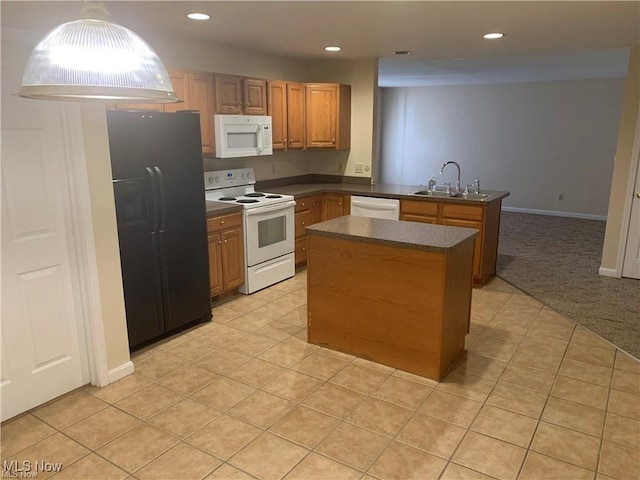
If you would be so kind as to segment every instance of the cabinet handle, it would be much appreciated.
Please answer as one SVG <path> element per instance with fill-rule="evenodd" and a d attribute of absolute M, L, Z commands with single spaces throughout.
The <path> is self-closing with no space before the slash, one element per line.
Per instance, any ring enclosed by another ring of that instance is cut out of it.
<path fill-rule="evenodd" d="M 250 104 L 248 101 L 245 106 L 248 108 L 250 105 Z"/>
<path fill-rule="evenodd" d="M 332 140 L 333 145 L 334 144 L 336 143 L 336 139 L 334 137 Z"/>
<path fill-rule="evenodd" d="M 304 247 L 303 246 L 302 251 L 306 251 L 306 247 Z"/>
<path fill-rule="evenodd" d="M 227 242 L 226 238 L 224 241 L 225 245 Z"/>
<path fill-rule="evenodd" d="M 220 241 L 217 242 L 220 244 L 222 244 L 222 242 Z"/>
<path fill-rule="evenodd" d="M 303 220 L 302 223 L 303 227 L 305 224 L 305 223 Z"/>
<path fill-rule="evenodd" d="M 224 220 L 221 220 L 220 223 L 221 225 L 224 224 Z"/>
<path fill-rule="evenodd" d="M 342 202 L 339 202 L 339 206 L 342 206 Z"/>

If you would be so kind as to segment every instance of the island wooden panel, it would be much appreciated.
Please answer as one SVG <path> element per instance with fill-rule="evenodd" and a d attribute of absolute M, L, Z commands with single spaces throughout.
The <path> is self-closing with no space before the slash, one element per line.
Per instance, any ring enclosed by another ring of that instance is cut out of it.
<path fill-rule="evenodd" d="M 440 381 L 464 351 L 464 339 L 469 330 L 471 296 L 473 238 L 461 243 L 451 250 L 440 253 L 352 241 L 316 235 L 308 235 L 308 342 L 351 354 Z"/>

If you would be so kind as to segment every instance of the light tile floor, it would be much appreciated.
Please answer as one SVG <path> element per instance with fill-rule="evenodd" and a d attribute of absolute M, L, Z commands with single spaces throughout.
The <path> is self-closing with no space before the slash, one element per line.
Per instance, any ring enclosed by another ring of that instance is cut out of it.
<path fill-rule="evenodd" d="M 616 479 L 640 479 L 640 363 L 497 278 L 487 286 L 473 291 L 470 351 L 442 384 L 306 343 L 306 274 L 304 270 L 292 279 L 248 297 L 239 295 L 215 307 L 213 321 L 134 354 L 136 373 L 102 389 L 86 386 L 2 425 L 2 460 L 63 462 L 63 470 L 52 478 L 225 479 L 358 479 Z M 37 478 L 47 478 L 53 473 L 43 472 Z"/>

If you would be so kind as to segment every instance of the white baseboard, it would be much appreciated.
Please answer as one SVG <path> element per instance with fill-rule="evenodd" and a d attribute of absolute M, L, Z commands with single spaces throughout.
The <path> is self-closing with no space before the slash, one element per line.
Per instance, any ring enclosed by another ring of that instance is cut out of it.
<path fill-rule="evenodd" d="M 134 373 L 134 366 L 133 362 L 129 361 L 124 364 L 120 366 L 113 369 L 109 370 L 108 375 L 109 383 L 112 383 L 124 377 Z"/>
<path fill-rule="evenodd" d="M 514 207 L 502 206 L 502 211 L 533 214 L 542 215 L 549 215 L 553 216 L 566 217 L 586 219 L 595 220 L 606 221 L 608 216 L 604 215 L 599 215 L 578 213 L 572 212 L 554 211 L 533 209 Z"/>
<path fill-rule="evenodd" d="M 619 278 L 621 277 L 617 272 L 615 269 L 612 269 L 603 267 L 599 267 L 599 272 L 598 270 L 599 275 L 609 277 Z"/>

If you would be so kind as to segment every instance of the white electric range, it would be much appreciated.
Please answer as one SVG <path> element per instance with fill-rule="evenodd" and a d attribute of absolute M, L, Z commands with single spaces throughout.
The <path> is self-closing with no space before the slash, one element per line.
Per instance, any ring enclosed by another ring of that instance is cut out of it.
<path fill-rule="evenodd" d="M 274 193 L 255 192 L 255 176 L 252 168 L 235 169 L 205 172 L 204 176 L 206 200 L 243 206 L 245 273 L 245 283 L 240 289 L 241 293 L 250 294 L 295 275 L 295 265 L 294 250 L 295 246 L 294 211 L 295 201 L 293 196 Z"/>

